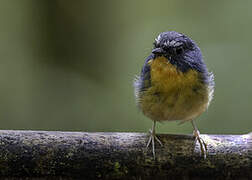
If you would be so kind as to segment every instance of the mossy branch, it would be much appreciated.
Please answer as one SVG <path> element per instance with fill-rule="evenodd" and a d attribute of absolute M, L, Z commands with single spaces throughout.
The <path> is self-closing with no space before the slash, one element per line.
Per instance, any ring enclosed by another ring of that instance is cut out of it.
<path fill-rule="evenodd" d="M 12 131 L 2 130 L 0 133 L 0 176 L 10 178 L 32 178 L 37 177 L 61 179 L 200 179 L 204 178 L 211 179 L 235 179 L 237 178 L 252 179 L 252 139 L 251 134 L 243 135 L 201 135 L 208 146 L 208 155 L 207 160 L 200 156 L 200 149 L 193 136 L 189 135 L 159 135 L 160 140 L 164 143 L 164 147 L 156 146 L 156 160 L 153 160 L 151 149 L 146 149 L 146 144 L 148 139 L 148 135 L 143 133 L 96 133 L 74 132 L 57 132 L 35 131 Z"/>

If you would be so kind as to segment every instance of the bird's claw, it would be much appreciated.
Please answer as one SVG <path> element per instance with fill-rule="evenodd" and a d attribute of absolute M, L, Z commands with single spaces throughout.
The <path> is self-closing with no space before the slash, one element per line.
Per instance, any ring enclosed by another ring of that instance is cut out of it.
<path fill-rule="evenodd" d="M 207 146 L 203 139 L 200 137 L 200 132 L 197 130 L 196 129 L 193 133 L 197 141 L 199 142 L 201 151 L 201 155 L 203 155 L 204 159 L 206 159 L 207 153 Z"/>
<path fill-rule="evenodd" d="M 155 158 L 155 140 L 162 146 L 163 146 L 162 142 L 159 140 L 151 128 L 149 131 L 150 135 L 146 148 L 148 148 L 151 142 L 152 144 L 152 149 L 154 160 Z"/>

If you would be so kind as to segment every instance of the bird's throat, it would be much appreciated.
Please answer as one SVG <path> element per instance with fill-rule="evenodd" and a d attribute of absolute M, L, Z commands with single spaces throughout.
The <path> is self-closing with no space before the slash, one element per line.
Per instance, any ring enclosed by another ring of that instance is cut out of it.
<path fill-rule="evenodd" d="M 196 85 L 200 83 L 199 80 L 199 75 L 197 71 L 192 69 L 188 70 L 187 72 L 183 72 L 179 70 L 176 66 L 176 65 L 171 64 L 168 59 L 162 56 L 151 60 L 148 62 L 151 68 L 151 82 L 152 86 L 157 86 L 158 89 L 163 92 L 165 91 L 166 92 L 172 89 L 176 88 L 180 89 L 181 88 L 189 88 Z"/>

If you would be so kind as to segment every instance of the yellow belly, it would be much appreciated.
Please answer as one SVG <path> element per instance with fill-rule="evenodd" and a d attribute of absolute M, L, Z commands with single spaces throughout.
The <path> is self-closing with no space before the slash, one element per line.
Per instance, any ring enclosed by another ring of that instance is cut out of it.
<path fill-rule="evenodd" d="M 159 57 L 154 60 L 150 60 L 149 63 L 151 67 L 151 87 L 146 90 L 142 94 L 140 102 L 140 107 L 145 115 L 156 121 L 173 120 L 191 120 L 195 118 L 205 111 L 207 107 L 208 103 L 208 87 L 199 80 L 199 75 L 197 71 L 191 69 L 185 73 L 180 71 L 173 65 L 168 62 L 166 58 L 162 57 Z"/>

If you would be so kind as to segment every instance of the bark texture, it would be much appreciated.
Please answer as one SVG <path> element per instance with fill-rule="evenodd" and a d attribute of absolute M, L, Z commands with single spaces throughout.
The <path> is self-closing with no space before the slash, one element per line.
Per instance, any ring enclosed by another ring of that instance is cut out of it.
<path fill-rule="evenodd" d="M 164 146 L 160 147 L 156 142 L 156 160 L 153 160 L 151 148 L 146 149 L 146 144 L 148 140 L 148 134 L 142 133 L 105 133 L 67 132 L 27 131 L 14 131 L 2 130 L 0 133 L 0 177 L 7 179 L 39 179 L 43 178 L 52 179 L 140 179 L 233 179 L 252 179 L 252 138 L 251 134 L 241 135 L 201 135 L 208 147 L 208 155 L 206 159 L 200 156 L 200 147 L 192 135 L 168 135 L 164 134 L 158 135 Z"/>

